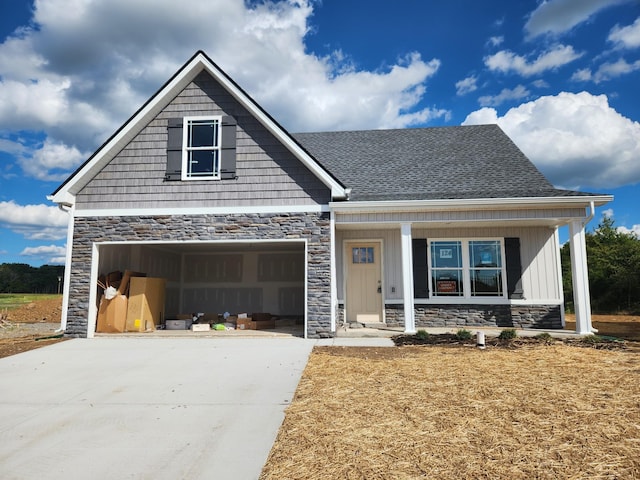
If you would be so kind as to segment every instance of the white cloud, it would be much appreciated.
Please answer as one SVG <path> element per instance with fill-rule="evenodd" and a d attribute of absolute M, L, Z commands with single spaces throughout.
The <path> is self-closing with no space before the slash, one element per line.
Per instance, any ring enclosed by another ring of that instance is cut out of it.
<path fill-rule="evenodd" d="M 20 162 L 25 173 L 40 180 L 50 180 L 61 181 L 68 177 L 70 171 L 84 159 L 88 158 L 88 154 L 82 154 L 76 147 L 68 147 L 61 143 L 56 143 L 49 139 L 44 142 L 43 146 L 34 152 L 32 157 L 28 159 L 22 159 Z"/>
<path fill-rule="evenodd" d="M 602 211 L 602 216 L 606 218 L 611 218 L 614 216 L 614 212 L 612 208 L 609 208 Z"/>
<path fill-rule="evenodd" d="M 550 87 L 549 83 L 542 79 L 537 79 L 532 82 L 532 85 L 537 88 L 548 88 Z"/>
<path fill-rule="evenodd" d="M 580 69 L 575 72 L 574 73 L 571 78 L 572 81 L 582 81 L 580 82 L 588 81 L 592 80 L 593 76 L 591 70 L 588 68 L 583 68 L 585 69 Z"/>
<path fill-rule="evenodd" d="M 617 227 L 617 231 L 624 234 L 631 234 L 635 235 L 640 238 L 640 224 L 635 224 L 630 228 L 628 228 L 624 226 L 621 226 Z"/>
<path fill-rule="evenodd" d="M 504 88 L 498 95 L 492 96 L 481 96 L 478 100 L 480 105 L 484 107 L 491 106 L 497 106 L 507 101 L 516 100 L 520 100 L 530 95 L 530 91 L 525 87 L 521 85 L 517 85 L 515 88 L 511 89 Z"/>
<path fill-rule="evenodd" d="M 525 25 L 525 31 L 528 38 L 532 38 L 544 34 L 548 34 L 559 35 L 588 20 L 599 11 L 607 7 L 617 4 L 623 3 L 630 0 L 548 0 L 540 2 L 538 6 L 530 15 Z"/>
<path fill-rule="evenodd" d="M 197 50 L 203 50 L 284 126 L 291 131 L 368 128 L 403 127 L 441 117 L 448 118 L 449 112 L 435 107 L 423 108 L 418 106 L 425 96 L 427 81 L 440 69 L 439 59 L 423 60 L 419 54 L 410 52 L 387 67 L 371 70 L 360 68 L 339 50 L 322 58 L 308 53 L 304 42 L 315 2 L 309 0 L 291 0 L 272 2 L 248 2 L 237 0 L 190 2 L 188 8 L 172 0 L 38 0 L 34 6 L 33 27 L 20 30 L 0 44 L 0 128 L 44 132 L 48 140 L 33 162 L 44 168 L 50 165 L 71 170 L 82 160 L 77 152 L 93 151 L 164 83 Z M 38 178 L 56 178 L 55 173 L 42 173 Z"/>
<path fill-rule="evenodd" d="M 25 247 L 20 254 L 22 256 L 32 257 L 44 260 L 48 264 L 64 264 L 66 259 L 66 246 L 48 245 L 42 245 L 44 246 L 32 247 Z"/>
<path fill-rule="evenodd" d="M 623 59 L 620 59 L 615 62 L 608 62 L 601 65 L 593 75 L 592 78 L 595 83 L 599 83 L 605 81 L 630 73 L 634 71 L 640 70 L 640 60 L 634 62 L 630 64 Z"/>
<path fill-rule="evenodd" d="M 462 96 L 474 91 L 477 90 L 477 77 L 473 75 L 459 81 L 455 83 L 456 88 L 456 92 L 458 96 Z"/>
<path fill-rule="evenodd" d="M 486 107 L 468 115 L 463 124 L 497 123 L 555 185 L 567 188 L 579 188 L 606 189 L 640 182 L 640 164 L 637 160 L 640 156 L 640 124 L 621 115 L 609 106 L 607 97 L 603 95 L 596 96 L 587 92 L 575 93 L 563 92 L 555 96 L 545 96 L 511 109 L 503 116 L 499 117 L 495 109 Z"/>
<path fill-rule="evenodd" d="M 504 42 L 504 36 L 493 36 L 489 38 L 488 42 L 487 42 L 489 46 L 496 47 L 500 45 Z"/>
<path fill-rule="evenodd" d="M 549 70 L 554 70 L 571 62 L 581 57 L 583 53 L 575 52 L 572 46 L 556 45 L 549 50 L 542 53 L 535 59 L 530 60 L 526 57 L 518 55 L 509 50 L 503 50 L 492 55 L 485 57 L 484 62 L 487 67 L 491 70 L 505 73 L 514 72 L 522 76 L 530 76 L 539 74 Z"/>
<path fill-rule="evenodd" d="M 616 25 L 611 31 L 608 37 L 608 40 L 620 48 L 635 48 L 640 47 L 640 17 L 638 17 L 633 24 L 623 27 Z"/>
<path fill-rule="evenodd" d="M 31 205 L 19 205 L 12 200 L 0 202 L 0 224 L 1 226 L 21 235 L 28 239 L 45 240 L 57 240 L 66 238 L 66 232 L 68 220 L 68 214 L 55 207 L 49 206 L 43 204 Z"/>
<path fill-rule="evenodd" d="M 484 107 L 480 109 L 473 112 L 468 115 L 462 125 L 477 125 L 498 124 L 498 117 L 497 112 L 494 108 Z"/>

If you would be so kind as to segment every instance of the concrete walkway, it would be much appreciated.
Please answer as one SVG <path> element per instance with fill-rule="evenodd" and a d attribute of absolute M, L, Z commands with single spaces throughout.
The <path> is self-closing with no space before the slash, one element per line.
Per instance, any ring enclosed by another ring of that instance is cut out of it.
<path fill-rule="evenodd" d="M 294 393 L 315 341 L 292 338 L 110 338 L 75 339 L 0 360 L 0 478 L 5 479 L 171 479 L 256 479 L 260 473 Z"/>

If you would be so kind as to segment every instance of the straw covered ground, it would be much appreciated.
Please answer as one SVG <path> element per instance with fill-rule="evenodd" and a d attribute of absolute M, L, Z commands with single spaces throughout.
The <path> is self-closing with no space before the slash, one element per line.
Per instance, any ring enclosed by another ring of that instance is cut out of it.
<path fill-rule="evenodd" d="M 622 350 L 602 350 L 554 342 L 524 344 L 517 348 L 489 348 L 480 350 L 471 346 L 413 346 L 382 348 L 315 347 L 262 474 L 261 479 L 411 479 L 415 478 L 472 479 L 640 479 L 640 354 L 637 348 Z"/>

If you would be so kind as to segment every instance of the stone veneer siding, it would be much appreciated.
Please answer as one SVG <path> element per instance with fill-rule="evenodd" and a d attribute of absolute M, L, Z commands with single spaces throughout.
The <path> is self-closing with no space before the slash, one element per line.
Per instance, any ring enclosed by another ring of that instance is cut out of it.
<path fill-rule="evenodd" d="M 495 327 L 557 329 L 562 329 L 561 309 L 560 305 L 537 305 L 533 306 L 511 305 L 484 305 L 473 304 L 469 305 L 418 305 L 414 307 L 416 328 L 443 327 Z M 385 305 L 385 318 L 388 326 L 404 326 L 404 310 L 402 305 L 390 305 Z"/>
<path fill-rule="evenodd" d="M 114 241 L 142 242 L 147 241 L 175 241 L 250 240 L 307 239 L 307 337 L 312 338 L 331 337 L 331 317 L 330 222 L 328 213 L 306 213 L 300 214 L 189 215 L 117 217 L 81 217 L 75 218 L 66 332 L 66 336 L 87 337 L 92 245 L 96 243 Z"/>

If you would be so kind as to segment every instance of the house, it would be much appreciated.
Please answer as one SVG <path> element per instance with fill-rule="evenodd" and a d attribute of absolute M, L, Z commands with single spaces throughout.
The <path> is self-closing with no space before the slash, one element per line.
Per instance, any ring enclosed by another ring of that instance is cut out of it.
<path fill-rule="evenodd" d="M 290 134 L 202 52 L 197 52 L 172 78 L 48 198 L 70 213 L 62 326 L 69 336 L 93 337 L 99 300 L 96 285 L 100 273 L 129 268 L 166 279 L 166 312 L 267 312 L 301 319 L 306 338 L 330 337 L 344 325 L 379 323 L 404 327 L 407 333 L 428 326 L 505 326 L 561 329 L 564 322 L 558 227 L 569 225 L 578 333 L 592 333 L 584 233 L 595 207 L 611 201 L 611 196 L 555 189 L 496 125 L 386 130 Z"/>

